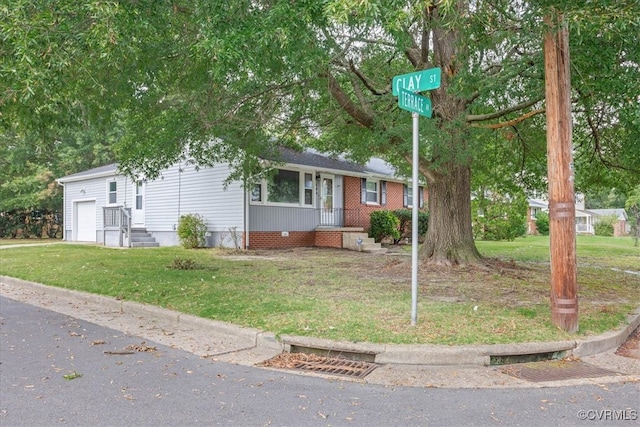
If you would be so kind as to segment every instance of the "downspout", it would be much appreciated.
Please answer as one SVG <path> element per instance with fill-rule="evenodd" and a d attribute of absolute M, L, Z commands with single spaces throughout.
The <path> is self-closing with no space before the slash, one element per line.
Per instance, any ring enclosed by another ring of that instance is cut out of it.
<path fill-rule="evenodd" d="M 249 226 L 249 202 L 250 198 L 249 192 L 247 188 L 247 180 L 245 176 L 243 185 L 244 193 L 244 233 L 244 249 L 246 250 L 249 246 L 249 237 L 250 233 Z"/>
<path fill-rule="evenodd" d="M 181 213 L 181 175 L 183 172 L 182 168 L 181 163 L 178 163 L 178 221 L 179 221 Z"/>
<path fill-rule="evenodd" d="M 63 189 L 63 204 L 62 221 L 63 231 L 62 240 L 66 242 L 66 202 L 67 200 L 66 187 L 63 182 L 58 181 L 58 185 L 61 185 Z"/>

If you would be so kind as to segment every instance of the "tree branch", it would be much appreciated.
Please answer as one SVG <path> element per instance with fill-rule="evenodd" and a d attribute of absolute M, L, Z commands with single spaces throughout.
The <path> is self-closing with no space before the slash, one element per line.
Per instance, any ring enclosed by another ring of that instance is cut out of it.
<path fill-rule="evenodd" d="M 364 127 L 369 128 L 373 126 L 374 121 L 373 117 L 355 105 L 344 91 L 336 79 L 330 72 L 326 72 L 325 76 L 328 80 L 328 88 L 331 95 L 338 103 L 340 107 Z"/>
<path fill-rule="evenodd" d="M 390 92 L 390 86 L 383 90 L 379 90 L 375 88 L 371 80 L 360 71 L 355 65 L 352 60 L 349 63 L 349 67 L 350 69 L 370 92 L 375 95 L 383 95 Z"/>
<path fill-rule="evenodd" d="M 544 97 L 539 97 L 532 100 L 526 101 L 511 107 L 498 111 L 491 113 L 479 115 L 469 115 L 465 118 L 468 123 L 482 121 L 490 120 L 502 117 L 510 113 L 524 109 L 534 105 L 544 99 Z"/>
<path fill-rule="evenodd" d="M 431 163 L 425 160 L 420 159 L 418 167 L 419 172 L 426 178 L 428 182 L 434 182 L 436 178 L 428 167 Z M 409 164 L 413 164 L 413 159 L 411 155 L 406 154 L 402 156 Z"/>
<path fill-rule="evenodd" d="M 543 108 L 543 109 L 534 110 L 526 113 L 512 120 L 505 122 L 489 124 L 484 125 L 480 124 L 471 124 L 471 127 L 491 129 L 496 129 L 513 126 L 531 117 L 545 112 L 547 110 Z"/>

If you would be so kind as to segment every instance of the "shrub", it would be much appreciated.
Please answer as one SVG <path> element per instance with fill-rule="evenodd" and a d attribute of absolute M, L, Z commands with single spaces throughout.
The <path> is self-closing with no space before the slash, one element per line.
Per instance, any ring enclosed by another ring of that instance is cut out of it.
<path fill-rule="evenodd" d="M 412 237 L 410 236 L 412 221 L 412 209 L 399 209 L 392 212 L 398 218 L 399 222 L 399 226 L 400 238 L 407 237 Z M 428 222 L 429 216 L 428 212 L 422 211 L 418 211 L 418 235 L 423 236 L 427 233 L 428 227 Z"/>
<path fill-rule="evenodd" d="M 187 249 L 202 247 L 206 245 L 205 235 L 207 228 L 207 224 L 203 217 L 198 214 L 188 214 L 180 217 L 177 230 L 178 236 L 183 247 Z"/>
<path fill-rule="evenodd" d="M 370 218 L 370 226 L 368 236 L 374 238 L 376 242 L 379 242 L 385 238 L 392 238 L 394 242 L 400 239 L 400 233 L 399 229 L 400 225 L 400 219 L 390 211 L 386 210 L 379 210 L 371 213 Z"/>
<path fill-rule="evenodd" d="M 472 218 L 474 238 L 481 240 L 490 240 L 494 241 L 505 240 L 511 241 L 520 236 L 526 234 L 526 200 L 523 194 L 504 195 L 499 193 L 489 193 L 472 200 Z"/>
<path fill-rule="evenodd" d="M 614 236 L 614 224 L 617 220 L 617 216 L 606 216 L 604 217 L 598 218 L 597 222 L 594 225 L 594 231 L 595 235 L 600 236 Z"/>
<path fill-rule="evenodd" d="M 536 214 L 536 229 L 539 234 L 545 236 L 549 235 L 549 217 L 548 213 L 544 212 L 540 212 Z"/>

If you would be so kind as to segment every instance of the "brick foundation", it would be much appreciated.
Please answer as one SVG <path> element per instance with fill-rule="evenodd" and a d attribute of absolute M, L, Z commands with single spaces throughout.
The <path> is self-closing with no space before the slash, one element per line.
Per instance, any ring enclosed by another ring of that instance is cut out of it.
<path fill-rule="evenodd" d="M 289 236 L 284 237 L 280 232 L 251 232 L 249 236 L 249 249 L 272 249 L 296 247 L 311 247 L 315 245 L 315 231 L 302 232 L 296 231 L 289 231 Z"/>
<path fill-rule="evenodd" d="M 320 247 L 342 248 L 342 232 L 329 230 L 325 231 L 321 230 L 317 230 L 315 233 L 315 246 Z"/>

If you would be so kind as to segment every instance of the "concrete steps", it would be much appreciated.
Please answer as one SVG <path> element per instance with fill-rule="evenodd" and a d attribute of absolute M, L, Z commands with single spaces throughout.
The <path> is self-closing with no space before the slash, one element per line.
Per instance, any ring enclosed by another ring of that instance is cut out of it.
<path fill-rule="evenodd" d="M 144 229 L 131 229 L 131 247 L 159 247 L 159 244 L 151 234 Z"/>
<path fill-rule="evenodd" d="M 387 249 L 381 247 L 380 243 L 376 243 L 373 238 L 368 237 L 367 233 L 361 232 L 345 232 L 342 236 L 343 239 L 342 246 L 345 249 L 378 254 L 386 254 Z"/>

